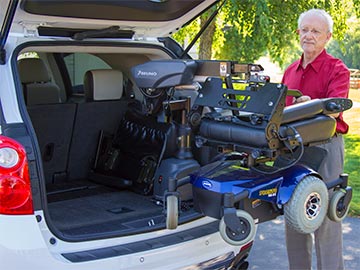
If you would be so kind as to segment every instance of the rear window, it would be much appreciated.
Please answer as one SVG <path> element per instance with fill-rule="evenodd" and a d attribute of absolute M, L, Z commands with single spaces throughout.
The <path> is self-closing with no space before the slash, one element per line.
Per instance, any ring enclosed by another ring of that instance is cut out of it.
<path fill-rule="evenodd" d="M 5 7 L 8 5 L 8 1 L 5 1 L 5 6 L 3 7 L 1 7 L 0 12 L 0 18 L 1 26 L 3 25 L 4 21 L 4 20 L 6 9 Z"/>
<path fill-rule="evenodd" d="M 35 14 L 68 17 L 116 20 L 141 21 L 167 21 L 176 19 L 187 13 L 205 0 L 189 0 L 185 1 L 181 0 L 147 0 L 125 1 L 84 0 L 60 1 L 28 0 L 22 1 L 22 8 L 27 12 Z"/>
<path fill-rule="evenodd" d="M 71 82 L 72 90 L 72 94 L 84 94 L 83 83 L 85 73 L 89 70 L 102 69 L 112 69 L 108 64 L 98 57 L 90 54 L 84 53 L 72 53 L 64 56 L 64 60 L 69 76 Z"/>

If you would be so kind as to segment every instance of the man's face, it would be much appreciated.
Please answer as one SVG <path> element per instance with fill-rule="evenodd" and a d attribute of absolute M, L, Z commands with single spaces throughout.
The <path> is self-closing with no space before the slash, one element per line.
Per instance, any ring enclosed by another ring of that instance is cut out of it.
<path fill-rule="evenodd" d="M 300 36 L 300 44 L 305 54 L 313 54 L 317 55 L 323 50 L 326 44 L 331 38 L 331 34 L 326 23 L 324 19 L 317 16 L 308 15 L 303 18 L 300 27 L 297 31 Z"/>

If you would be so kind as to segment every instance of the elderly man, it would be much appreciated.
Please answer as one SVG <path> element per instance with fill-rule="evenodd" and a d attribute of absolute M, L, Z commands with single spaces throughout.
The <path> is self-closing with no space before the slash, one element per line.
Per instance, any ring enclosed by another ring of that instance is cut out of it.
<path fill-rule="evenodd" d="M 301 14 L 298 21 L 298 27 L 297 32 L 300 37 L 300 44 L 303 51 L 301 58 L 290 65 L 285 71 L 282 82 L 287 85 L 289 89 L 299 89 L 304 95 L 296 99 L 292 97 L 287 97 L 287 105 L 305 101 L 316 98 L 339 97 L 348 97 L 349 85 L 349 71 L 342 61 L 333 57 L 326 52 L 325 46 L 332 36 L 333 21 L 330 15 L 323 10 L 315 9 L 311 9 Z M 337 223 L 330 220 L 326 217 L 322 225 L 314 234 L 315 246 L 317 262 L 317 268 L 326 270 L 335 269 L 344 269 L 342 251 L 342 230 L 341 223 Z M 327 151 L 326 156 L 316 170 L 322 175 L 324 182 L 336 179 L 343 170 L 344 156 L 344 145 L 342 134 L 347 133 L 348 127 L 341 114 L 333 115 L 337 122 L 336 134 L 329 142 L 319 146 Z M 311 269 L 312 261 L 313 236 L 309 234 L 301 234 L 294 231 L 291 227 L 286 225 L 286 243 L 290 269 Z"/>

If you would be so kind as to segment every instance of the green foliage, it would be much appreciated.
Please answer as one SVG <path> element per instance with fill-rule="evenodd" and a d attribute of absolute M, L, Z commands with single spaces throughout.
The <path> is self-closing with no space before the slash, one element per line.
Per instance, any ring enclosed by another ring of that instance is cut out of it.
<path fill-rule="evenodd" d="M 237 60 L 240 62 L 250 62 L 254 60 L 254 55 L 258 56 L 266 52 L 266 45 L 270 37 L 266 34 L 269 23 L 268 14 L 269 16 L 269 11 L 265 1 L 254 1 L 248 0 L 246 1 L 227 1 L 223 11 L 223 27 L 224 31 L 223 34 L 225 42 L 222 45 L 217 53 L 216 58 L 221 59 Z"/>
<path fill-rule="evenodd" d="M 198 19 L 196 19 L 184 27 L 174 34 L 172 36 L 177 42 L 185 48 L 188 42 L 190 42 L 196 35 L 200 29 L 200 24 Z"/>
<path fill-rule="evenodd" d="M 344 36 L 344 39 L 340 41 L 334 40 L 329 44 L 328 51 L 333 55 L 338 58 L 342 59 L 346 65 L 350 68 L 360 69 L 360 27 L 358 19 L 352 18 L 349 22 L 349 29 Z"/>
<path fill-rule="evenodd" d="M 350 215 L 356 216 L 360 216 L 360 135 L 349 135 L 344 136 L 345 142 L 345 165 L 344 172 L 349 173 L 349 184 L 353 189 L 353 197 L 350 206 Z"/>
<path fill-rule="evenodd" d="M 357 18 L 358 17 L 360 17 L 360 0 L 353 0 L 355 10 Z"/>

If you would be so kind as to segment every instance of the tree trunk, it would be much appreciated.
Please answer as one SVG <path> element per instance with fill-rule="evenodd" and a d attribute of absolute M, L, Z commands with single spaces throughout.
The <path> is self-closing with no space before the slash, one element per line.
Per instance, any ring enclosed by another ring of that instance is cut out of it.
<path fill-rule="evenodd" d="M 200 38 L 199 51 L 199 59 L 211 59 L 212 57 L 212 48 L 213 38 L 215 31 L 216 27 L 215 23 L 216 19 L 214 19 L 207 28 L 201 36 Z M 201 27 L 205 24 L 209 16 L 209 12 L 205 12 L 207 13 L 205 14 L 200 17 L 200 21 Z"/>

